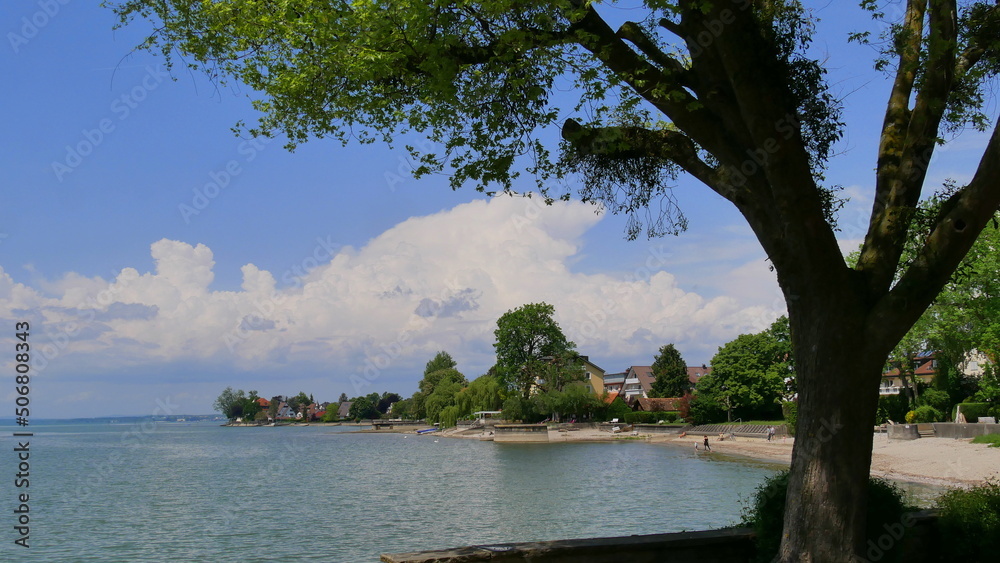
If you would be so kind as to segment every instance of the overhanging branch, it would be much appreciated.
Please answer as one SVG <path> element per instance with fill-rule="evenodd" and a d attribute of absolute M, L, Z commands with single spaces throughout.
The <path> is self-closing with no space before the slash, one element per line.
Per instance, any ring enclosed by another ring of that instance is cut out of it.
<path fill-rule="evenodd" d="M 671 130 L 652 130 L 639 127 L 585 127 L 573 119 L 568 119 L 562 127 L 562 137 L 582 154 L 591 154 L 619 158 L 631 158 L 650 157 L 669 160 L 727 199 L 732 200 L 733 194 L 732 187 L 720 183 L 718 173 L 699 157 L 695 143 L 686 135 L 680 132 Z"/>

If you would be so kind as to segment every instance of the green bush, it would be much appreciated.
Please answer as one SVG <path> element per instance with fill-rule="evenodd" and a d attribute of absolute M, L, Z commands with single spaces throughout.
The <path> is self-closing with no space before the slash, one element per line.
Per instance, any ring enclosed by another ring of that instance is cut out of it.
<path fill-rule="evenodd" d="M 609 405 L 605 409 L 602 417 L 606 422 L 616 418 L 622 421 L 627 414 L 632 412 L 631 410 L 619 396 Z"/>
<path fill-rule="evenodd" d="M 654 415 L 654 422 L 664 421 L 666 423 L 672 423 L 677 421 L 679 417 L 679 413 L 675 411 L 658 411 L 653 413 Z"/>
<path fill-rule="evenodd" d="M 624 413 L 624 422 L 628 424 L 648 424 L 657 422 L 656 414 L 652 412 L 638 411 L 633 412 Z"/>
<path fill-rule="evenodd" d="M 970 402 L 961 404 L 961 411 L 967 422 L 972 423 L 977 422 L 979 417 L 984 416 L 989 416 L 990 405 L 987 403 L 974 403 Z M 956 405 L 952 412 L 953 421 L 957 415 L 958 406 Z"/>
<path fill-rule="evenodd" d="M 702 396 L 697 396 L 690 400 L 690 415 L 692 423 L 698 425 L 725 422 L 727 419 L 727 411 L 721 404 L 708 397 Z"/>
<path fill-rule="evenodd" d="M 956 561 L 982 561 L 995 560 L 996 554 L 1000 552 L 1000 483 L 992 481 L 973 488 L 951 490 L 937 499 L 939 514 L 938 524 L 942 538 L 948 538 L 949 559 Z"/>
<path fill-rule="evenodd" d="M 943 420 L 943 413 L 939 410 L 928 405 L 924 405 L 916 408 L 913 412 L 915 416 L 913 422 L 918 423 L 926 423 L 939 422 Z"/>
<path fill-rule="evenodd" d="M 908 399 L 905 395 L 901 394 L 895 395 L 887 395 L 879 397 L 877 423 L 882 424 L 890 420 L 894 422 L 903 422 L 909 409 Z"/>
<path fill-rule="evenodd" d="M 797 402 L 793 401 L 786 401 L 782 403 L 782 414 L 786 424 L 787 430 L 789 435 L 794 436 L 797 419 Z"/>
<path fill-rule="evenodd" d="M 787 488 L 789 475 L 786 470 L 767 479 L 758 486 L 754 494 L 742 508 L 742 525 L 753 529 L 756 537 L 756 556 L 752 561 L 756 563 L 769 563 L 776 557 L 781 541 Z M 904 504 L 902 492 L 889 481 L 872 477 L 868 483 L 867 538 L 877 546 L 882 538 L 887 532 L 887 527 L 905 522 L 904 514 L 915 509 Z M 880 560 L 888 563 L 897 562 L 901 559 L 900 541 L 895 541 L 889 552 L 883 554 Z"/>
<path fill-rule="evenodd" d="M 946 392 L 938 389 L 926 389 L 920 396 L 920 404 L 930 406 L 943 413 L 948 411 L 951 404 L 950 398 Z"/>

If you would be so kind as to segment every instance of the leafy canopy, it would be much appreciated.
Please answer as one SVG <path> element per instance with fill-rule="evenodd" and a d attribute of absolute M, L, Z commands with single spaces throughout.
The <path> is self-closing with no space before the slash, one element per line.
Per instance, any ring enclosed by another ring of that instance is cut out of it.
<path fill-rule="evenodd" d="M 671 343 L 660 347 L 651 367 L 655 379 L 652 385 L 652 392 L 654 397 L 681 397 L 691 388 L 687 372 L 687 367 L 679 351 Z"/>
<path fill-rule="evenodd" d="M 543 302 L 528 304 L 508 311 L 498 319 L 494 346 L 497 358 L 496 374 L 503 387 L 509 391 L 519 393 L 525 399 L 529 397 L 532 386 L 548 377 L 552 379 L 558 372 L 552 366 L 556 363 L 569 363 L 568 369 L 573 369 L 574 363 L 566 360 L 567 354 L 575 350 L 575 344 L 567 339 L 554 318 L 554 306 Z"/>
<path fill-rule="evenodd" d="M 511 190 L 517 177 L 528 171 L 545 197 L 569 197 L 565 186 L 550 193 L 555 181 L 577 173 L 582 181 L 581 197 L 629 215 L 628 235 L 675 233 L 687 225 L 670 191 L 678 171 L 712 166 L 727 181 L 740 170 L 724 170 L 721 164 L 735 155 L 737 166 L 747 158 L 742 149 L 726 147 L 707 129 L 685 138 L 674 124 L 711 126 L 703 114 L 692 120 L 675 112 L 701 115 L 719 103 L 691 79 L 702 60 L 674 55 L 679 47 L 663 38 L 663 30 L 690 41 L 709 20 L 703 1 L 643 2 L 644 17 L 613 32 L 591 1 L 555 0 L 528 3 L 505 0 L 471 2 L 283 0 L 227 0 L 192 2 L 185 0 L 111 0 L 123 26 L 137 17 L 152 19 L 156 29 L 140 47 L 162 53 L 170 66 L 178 59 L 223 85 L 233 79 L 258 92 L 252 103 L 261 114 L 255 126 L 238 125 L 237 129 L 255 136 L 285 135 L 290 149 L 311 138 L 333 137 L 343 142 L 389 141 L 413 131 L 429 138 L 437 148 L 424 152 L 408 145 L 419 175 L 447 171 L 453 187 L 471 184 L 481 191 Z M 839 106 L 824 84 L 822 66 L 802 54 L 809 45 L 813 22 L 797 2 L 762 2 L 754 14 L 759 27 L 746 46 L 766 53 L 757 64 L 768 65 L 789 87 L 781 91 L 795 127 L 800 127 L 817 179 L 840 133 Z M 561 125 L 564 140 L 555 156 L 543 132 Z M 822 192 L 829 213 L 835 205 L 831 191 Z"/>

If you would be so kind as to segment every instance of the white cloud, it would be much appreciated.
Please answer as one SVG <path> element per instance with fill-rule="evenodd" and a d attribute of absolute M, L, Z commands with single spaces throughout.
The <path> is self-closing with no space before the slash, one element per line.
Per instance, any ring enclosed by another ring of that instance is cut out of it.
<path fill-rule="evenodd" d="M 429 216 L 408 219 L 359 248 L 332 249 L 321 241 L 317 251 L 297 261 L 303 267 L 271 273 L 249 263 L 242 268 L 243 282 L 239 291 L 212 291 L 214 259 L 205 245 L 163 239 L 151 245 L 155 271 L 143 273 L 127 267 L 112 281 L 68 274 L 42 292 L 17 283 L 0 269 L 0 313 L 9 318 L 15 309 L 30 309 L 44 324 L 48 334 L 71 333 L 63 357 L 73 357 L 74 367 L 204 362 L 240 370 L 285 372 L 288 365 L 313 365 L 347 380 L 351 374 L 407 371 L 416 374 L 436 350 L 447 349 L 474 375 L 491 364 L 494 321 L 507 310 L 531 302 L 547 301 L 555 306 L 559 323 L 580 350 L 600 361 L 646 363 L 659 346 L 672 341 L 696 363 L 708 361 L 717 346 L 741 333 L 764 329 L 783 309 L 765 264 L 757 260 L 729 272 L 725 286 L 743 289 L 737 295 L 709 298 L 680 289 L 676 275 L 663 270 L 668 261 L 651 248 L 648 258 L 631 272 L 583 274 L 572 271 L 584 233 L 602 219 L 587 204 L 559 202 L 548 208 L 535 200 L 502 197 L 464 204 Z"/>

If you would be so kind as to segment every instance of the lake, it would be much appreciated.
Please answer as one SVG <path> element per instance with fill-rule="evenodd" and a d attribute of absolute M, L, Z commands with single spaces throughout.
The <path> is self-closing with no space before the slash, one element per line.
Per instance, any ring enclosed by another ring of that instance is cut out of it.
<path fill-rule="evenodd" d="M 4 540 L 0 560 L 104 562 L 141 561 L 323 561 L 356 562 L 378 561 L 379 554 L 477 544 L 655 533 L 723 527 L 739 520 L 740 503 L 776 466 L 700 454 L 687 448 L 628 441 L 605 443 L 509 444 L 413 435 L 357 433 L 353 427 L 282 427 L 228 428 L 212 423 L 148 423 L 140 424 L 57 424 L 32 426 L 30 442 L 30 488 L 15 489 L 12 480 L 18 469 L 12 427 L 1 427 L 6 445 L 0 459 L 3 474 Z M 30 549 L 15 546 L 15 492 L 30 492 Z"/>

